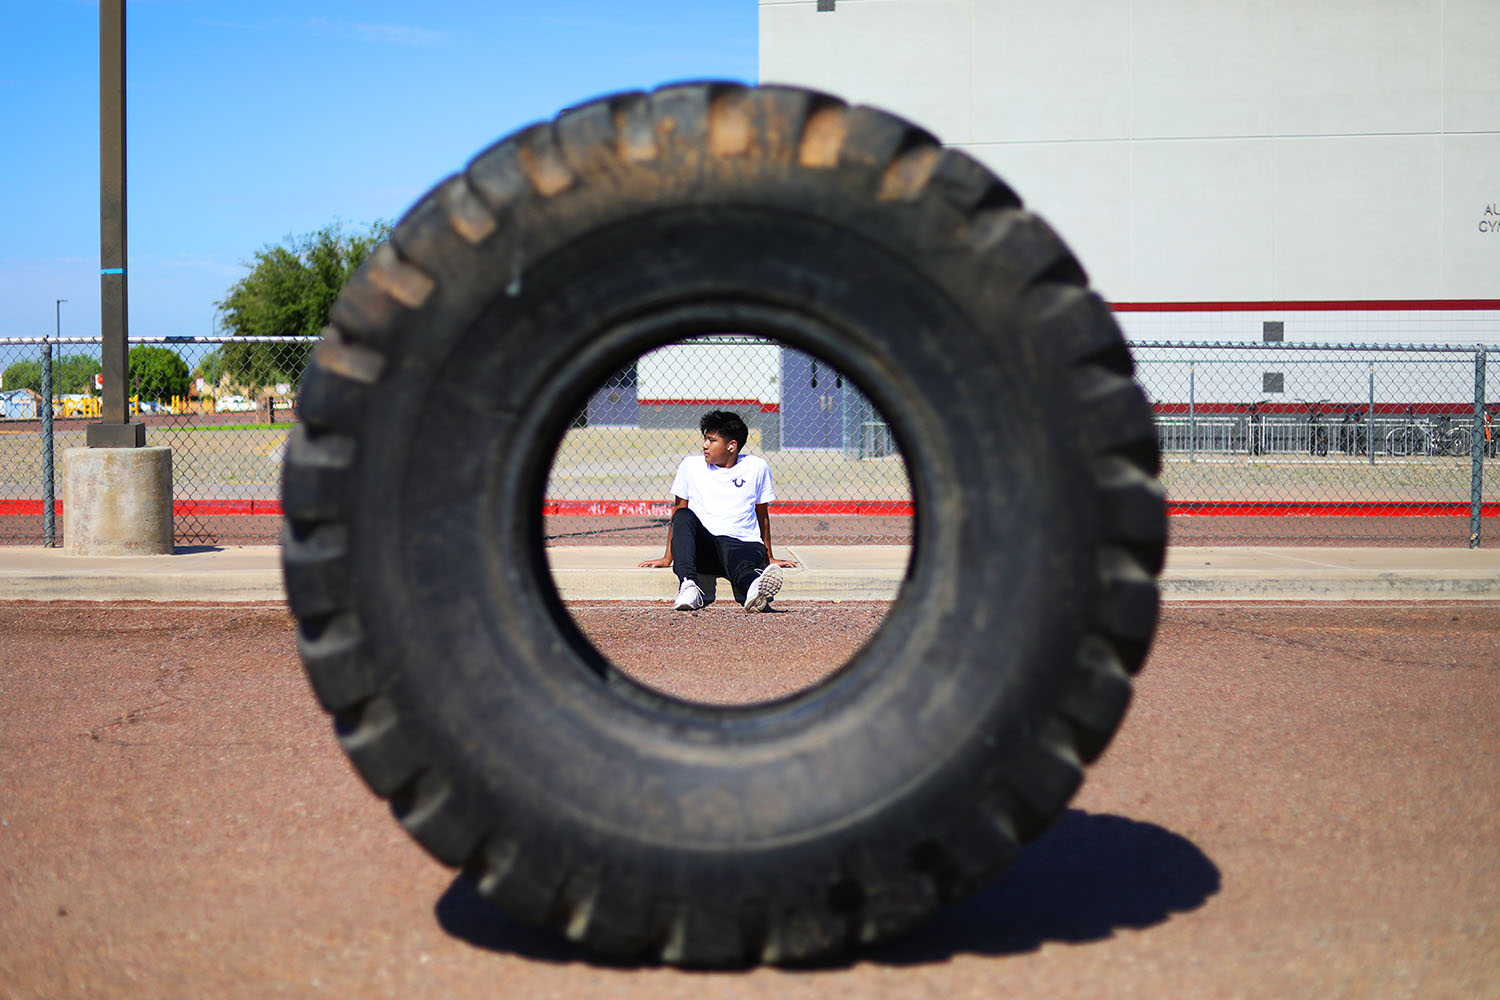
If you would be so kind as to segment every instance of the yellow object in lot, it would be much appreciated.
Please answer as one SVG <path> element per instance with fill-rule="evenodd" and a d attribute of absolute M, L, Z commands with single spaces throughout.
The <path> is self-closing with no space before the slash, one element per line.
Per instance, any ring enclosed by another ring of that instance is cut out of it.
<path fill-rule="evenodd" d="M 53 408 L 55 417 L 99 417 L 101 413 L 101 402 L 100 397 L 84 394 L 68 394 L 54 397 Z M 177 411 L 173 406 L 152 400 L 143 401 L 137 396 L 132 396 L 129 401 L 131 414 L 148 413 L 173 413 Z"/>

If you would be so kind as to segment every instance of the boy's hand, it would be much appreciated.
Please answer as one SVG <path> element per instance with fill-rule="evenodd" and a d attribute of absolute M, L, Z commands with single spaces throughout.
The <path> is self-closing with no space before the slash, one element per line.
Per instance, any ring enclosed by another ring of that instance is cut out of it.
<path fill-rule="evenodd" d="M 672 564 L 672 559 L 668 557 L 646 560 L 638 563 L 638 568 L 669 568 Z"/>
<path fill-rule="evenodd" d="M 772 559 L 768 562 L 783 568 L 797 568 L 798 564 L 794 560 Z"/>

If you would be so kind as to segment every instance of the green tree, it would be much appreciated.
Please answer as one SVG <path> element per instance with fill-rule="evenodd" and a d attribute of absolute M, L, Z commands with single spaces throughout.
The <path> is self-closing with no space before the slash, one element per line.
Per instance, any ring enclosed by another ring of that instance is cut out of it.
<path fill-rule="evenodd" d="M 211 387 L 216 386 L 220 374 L 226 371 L 226 364 L 223 351 L 223 345 L 202 355 L 192 371 L 192 377 L 204 379 Z"/>
<path fill-rule="evenodd" d="M 187 396 L 192 377 L 187 364 L 176 352 L 164 347 L 142 345 L 130 348 L 128 355 L 128 380 L 131 392 L 144 400 L 161 400 L 176 396 Z"/>
<path fill-rule="evenodd" d="M 0 375 L 0 390 L 7 390 L 29 388 L 39 392 L 41 379 L 41 362 L 36 360 L 22 360 L 9 365 Z"/>
<path fill-rule="evenodd" d="M 223 326 L 248 342 L 225 344 L 219 351 L 223 369 L 234 381 L 252 389 L 267 384 L 298 381 L 311 345 L 253 343 L 253 338 L 273 336 L 319 336 L 327 324 L 333 304 L 348 279 L 379 243 L 390 237 L 391 225 L 378 221 L 363 231 L 346 232 L 338 222 L 301 237 L 289 237 L 280 245 L 266 247 L 257 252 L 247 275 L 236 282 L 216 305 L 223 311 Z"/>
<path fill-rule="evenodd" d="M 102 370 L 98 359 L 85 354 L 72 354 L 54 358 L 52 362 L 52 391 L 56 395 L 93 393 L 93 376 Z M 8 366 L 0 376 L 3 389 L 30 388 L 40 393 L 42 368 L 40 360 L 23 360 Z"/>
<path fill-rule="evenodd" d="M 98 358 L 82 354 L 63 355 L 55 364 L 53 379 L 53 391 L 60 394 L 94 394 L 94 376 L 102 371 L 102 365 Z"/>

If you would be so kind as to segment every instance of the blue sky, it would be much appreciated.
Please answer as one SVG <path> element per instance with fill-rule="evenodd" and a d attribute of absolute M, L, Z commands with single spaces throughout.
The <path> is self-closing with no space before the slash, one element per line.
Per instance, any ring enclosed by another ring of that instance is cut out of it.
<path fill-rule="evenodd" d="M 752 82 L 758 69 L 756 0 L 655 0 L 645 3 L 569 0 L 405 3 L 251 0 L 126 0 L 130 336 L 209 335 L 215 307 L 257 249 L 338 221 L 354 227 L 399 216 L 425 191 L 500 136 L 591 95 L 711 76 Z M 99 335 L 98 4 L 73 0 L 6 0 L 0 14 L 0 337 L 52 333 L 60 297 L 62 336 Z"/>

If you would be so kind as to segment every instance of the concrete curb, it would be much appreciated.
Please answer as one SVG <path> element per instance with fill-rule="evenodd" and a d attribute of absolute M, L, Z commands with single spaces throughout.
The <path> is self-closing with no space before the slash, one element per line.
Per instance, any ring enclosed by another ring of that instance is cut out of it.
<path fill-rule="evenodd" d="M 1343 601 L 1500 600 L 1500 549 L 1409 548 L 1253 547 L 1171 548 L 1160 583 L 1164 601 Z"/>
<path fill-rule="evenodd" d="M 67 555 L 62 549 L 0 548 L 0 601 L 111 601 L 284 603 L 286 599 L 278 546 L 217 549 L 180 549 L 173 555 L 104 557 Z"/>
<path fill-rule="evenodd" d="M 1160 584 L 1165 601 L 1500 601 L 1500 550 L 1278 547 L 1172 548 Z M 284 603 L 279 547 L 267 546 L 224 549 L 187 549 L 168 556 L 72 557 L 57 549 L 0 548 L 0 601 L 180 601 Z M 798 561 L 800 568 L 789 570 L 778 602 L 891 600 L 897 592 L 906 567 L 907 549 L 900 546 L 783 546 L 777 555 Z M 658 547 L 549 548 L 548 555 L 561 595 L 568 600 L 670 601 L 676 582 L 668 570 L 636 568 L 638 562 L 661 554 Z"/>
<path fill-rule="evenodd" d="M 0 572 L 0 601 L 117 601 L 285 603 L 285 592 L 280 568 L 273 571 L 186 572 L 175 574 L 156 574 L 145 577 L 128 572 L 64 573 L 41 573 L 27 574 Z"/>

